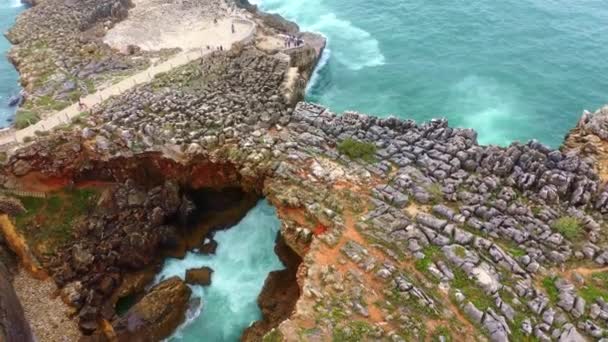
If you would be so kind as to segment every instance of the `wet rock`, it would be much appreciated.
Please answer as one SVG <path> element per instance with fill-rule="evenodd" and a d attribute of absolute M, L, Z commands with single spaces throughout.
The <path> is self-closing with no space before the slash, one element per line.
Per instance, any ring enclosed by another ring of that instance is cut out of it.
<path fill-rule="evenodd" d="M 213 238 L 209 239 L 205 239 L 205 240 L 199 249 L 199 253 L 206 255 L 215 254 L 218 244 Z"/>
<path fill-rule="evenodd" d="M 123 316 L 112 324 L 119 341 L 154 341 L 161 340 L 171 335 L 177 326 L 183 322 L 190 298 L 191 292 L 187 285 L 177 277 L 173 277 L 163 281 L 154 287 L 137 303 Z"/>
<path fill-rule="evenodd" d="M 211 279 L 213 271 L 210 267 L 203 267 L 202 268 L 190 269 L 186 271 L 186 284 L 207 286 L 211 284 Z"/>

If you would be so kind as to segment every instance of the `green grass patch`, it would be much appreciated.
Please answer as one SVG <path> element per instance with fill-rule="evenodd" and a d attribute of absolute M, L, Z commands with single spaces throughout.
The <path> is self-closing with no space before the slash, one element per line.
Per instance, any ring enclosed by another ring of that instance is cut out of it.
<path fill-rule="evenodd" d="M 579 295 L 587 301 L 587 303 L 594 303 L 597 298 L 601 298 L 605 301 L 608 301 L 608 272 L 599 272 L 593 274 L 587 278 L 586 283 L 579 290 Z"/>
<path fill-rule="evenodd" d="M 494 308 L 495 304 L 494 299 L 485 293 L 483 289 L 478 286 L 477 285 L 474 279 L 470 279 L 462 269 L 455 267 L 451 269 L 453 270 L 454 278 L 451 284 L 454 289 L 459 289 L 466 298 L 468 300 L 474 304 L 477 308 L 483 311 L 489 308 Z"/>
<path fill-rule="evenodd" d="M 14 124 L 15 128 L 20 129 L 27 127 L 36 123 L 40 120 L 40 118 L 37 113 L 27 110 L 20 109 L 22 110 L 18 110 L 16 114 L 15 113 Z"/>
<path fill-rule="evenodd" d="M 74 125 L 83 124 L 85 123 L 85 116 L 86 118 L 89 114 L 90 113 L 86 111 L 82 111 L 71 119 L 70 124 Z"/>
<path fill-rule="evenodd" d="M 87 90 L 87 93 L 90 94 L 94 93 L 96 90 L 96 88 L 93 80 L 89 79 L 86 79 L 84 82 L 85 86 Z"/>
<path fill-rule="evenodd" d="M 36 107 L 40 107 L 44 108 L 48 110 L 53 110 L 57 111 L 62 109 L 68 106 L 68 103 L 63 101 L 59 101 L 55 100 L 52 96 L 48 95 L 43 96 L 39 97 L 33 102 Z M 74 94 L 70 94 L 70 96 L 74 96 Z"/>
<path fill-rule="evenodd" d="M 510 324 L 512 334 L 511 339 L 512 341 L 531 342 L 536 342 L 540 340 L 532 335 L 526 336 L 521 329 L 521 327 L 525 319 L 526 315 L 519 313 L 514 317 L 514 320 L 512 324 Z"/>
<path fill-rule="evenodd" d="M 551 303 L 555 304 L 558 302 L 559 298 L 559 291 L 556 285 L 556 277 L 546 276 L 548 277 L 543 278 L 542 282 L 541 283 L 546 292 L 547 295 Z"/>
<path fill-rule="evenodd" d="M 370 163 L 375 161 L 376 146 L 374 144 L 360 141 L 352 138 L 347 138 L 339 143 L 337 147 L 338 151 L 343 154 L 354 160 L 360 159 Z"/>
<path fill-rule="evenodd" d="M 349 323 L 343 327 L 336 327 L 333 333 L 332 340 L 335 342 L 358 342 L 366 340 L 367 335 L 372 332 L 372 327 L 368 323 L 361 321 L 354 321 Z"/>
<path fill-rule="evenodd" d="M 458 245 L 454 247 L 454 251 L 457 256 L 461 258 L 465 258 L 466 256 L 466 249 L 463 247 Z"/>
<path fill-rule="evenodd" d="M 98 190 L 84 189 L 62 190 L 45 198 L 24 197 L 20 198 L 27 211 L 15 217 L 15 223 L 18 230 L 22 232 L 30 244 L 39 255 L 53 254 L 57 248 L 70 241 L 73 234 L 73 224 L 79 219 L 89 212 L 94 207 L 99 196 Z"/>
<path fill-rule="evenodd" d="M 555 230 L 562 234 L 566 238 L 572 240 L 580 235 L 582 231 L 582 227 L 580 222 L 577 218 L 570 216 L 564 216 L 554 221 L 551 227 Z"/>
<path fill-rule="evenodd" d="M 517 247 L 507 247 L 507 251 L 514 257 L 521 257 L 527 255 L 527 253 L 524 249 Z"/>
<path fill-rule="evenodd" d="M 443 341 L 450 342 L 452 341 L 452 337 L 449 328 L 444 326 L 440 326 L 435 329 L 431 335 L 431 341 L 434 342 L 440 342 L 442 341 L 441 337 L 444 337 Z"/>
<path fill-rule="evenodd" d="M 527 255 L 527 253 L 525 249 L 520 247 L 518 244 L 510 240 L 506 240 L 508 241 L 503 241 L 498 244 L 513 257 L 519 257 Z"/>
<path fill-rule="evenodd" d="M 437 312 L 435 312 L 434 308 L 429 306 L 424 303 L 420 302 L 415 296 L 399 292 L 397 288 L 393 288 L 389 296 L 387 298 L 391 304 L 396 307 L 402 307 L 406 308 L 410 311 L 409 316 L 417 316 L 418 319 L 429 318 L 433 319 L 438 318 Z M 433 298 L 433 296 L 431 293 L 427 292 L 426 294 Z"/>
<path fill-rule="evenodd" d="M 426 247 L 422 251 L 425 256 L 424 258 L 416 260 L 414 265 L 417 270 L 426 274 L 428 273 L 428 267 L 433 263 L 439 260 L 441 254 L 441 250 L 438 246 L 430 245 Z"/>
<path fill-rule="evenodd" d="M 425 187 L 426 191 L 428 192 L 431 197 L 431 203 L 433 204 L 437 204 L 443 201 L 443 193 L 441 185 L 437 183 L 433 183 Z"/>
<path fill-rule="evenodd" d="M 370 243 L 379 245 L 394 253 L 392 256 L 394 256 L 401 261 L 405 259 L 405 255 L 399 245 L 394 242 L 385 240 L 387 239 L 377 237 L 373 235 L 368 232 L 360 230 L 356 227 L 357 231 Z"/>
<path fill-rule="evenodd" d="M 262 341 L 265 342 L 281 342 L 283 339 L 283 337 L 280 331 L 279 332 L 276 328 L 274 329 L 273 329 L 265 335 L 263 337 Z"/>

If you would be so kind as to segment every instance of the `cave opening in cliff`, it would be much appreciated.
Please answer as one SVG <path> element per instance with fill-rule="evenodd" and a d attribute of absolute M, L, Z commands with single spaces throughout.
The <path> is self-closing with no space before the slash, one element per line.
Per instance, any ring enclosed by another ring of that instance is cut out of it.
<path fill-rule="evenodd" d="M 70 216 L 70 235 L 63 245 L 57 244 L 57 256 L 42 261 L 60 287 L 70 287 L 80 280 L 81 288 L 76 288 L 73 303 L 82 307 L 85 293 L 94 292 L 99 303 L 93 308 L 104 314 L 118 336 L 130 336 L 132 327 L 128 323 L 148 312 L 155 288 L 164 279 L 177 276 L 189 284 L 193 294 L 183 307 L 172 306 L 172 311 L 186 312 L 185 322 L 175 331 L 182 319 L 176 319 L 167 325 L 148 327 L 154 323 L 146 323 L 146 329 L 161 329 L 164 337 L 174 334 L 171 339 L 198 341 L 200 336 L 209 336 L 208 340 L 229 341 L 243 340 L 258 341 L 268 331 L 290 316 L 300 295 L 296 274 L 301 260 L 280 235 L 281 222 L 276 209 L 262 195 L 262 179 L 243 180 L 231 164 L 212 164 L 203 160 L 193 165 L 182 165 L 149 155 L 136 158 L 93 164 L 85 170 L 72 174 L 53 177 L 36 176 L 35 185 L 53 192 L 50 196 L 38 200 L 47 211 L 38 210 L 35 217 L 52 213 L 59 220 L 65 210 L 53 210 L 56 197 L 62 199 L 62 208 L 78 202 L 80 211 Z M 210 285 L 200 285 L 187 280 L 187 270 L 209 267 Z M 78 317 L 81 330 L 86 334 L 99 333 L 98 316 L 84 314 Z M 91 276 L 96 267 L 121 271 Z"/>
<path fill-rule="evenodd" d="M 270 329 L 289 316 L 300 294 L 300 290 L 296 280 L 296 273 L 301 261 L 300 257 L 286 244 L 280 233 L 280 221 L 274 207 L 257 193 L 246 191 L 239 187 L 213 188 L 201 188 L 197 189 L 182 187 L 182 207 L 185 205 L 175 217 L 170 218 L 179 228 L 181 239 L 179 248 L 165 259 L 161 270 L 156 276 L 155 283 L 176 276 L 186 280 L 192 290 L 191 304 L 186 315 L 186 320 L 170 340 L 195 341 L 203 334 L 210 340 L 226 341 L 247 340 L 258 340 Z M 203 271 L 207 271 L 205 280 L 199 277 Z"/>

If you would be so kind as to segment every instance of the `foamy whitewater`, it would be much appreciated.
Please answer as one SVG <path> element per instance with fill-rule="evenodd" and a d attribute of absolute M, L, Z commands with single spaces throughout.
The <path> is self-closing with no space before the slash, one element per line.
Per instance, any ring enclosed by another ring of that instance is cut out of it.
<path fill-rule="evenodd" d="M 10 44 L 3 35 L 0 38 L 0 52 L 3 56 L 0 60 L 0 127 L 5 127 L 9 125 L 9 121 L 14 114 L 15 109 L 8 106 L 9 101 L 11 97 L 18 94 L 20 90 L 18 79 L 18 73 L 6 57 L 7 52 L 10 48 Z M 17 15 L 25 8 L 19 0 L 0 0 L 0 32 L 6 32 L 12 26 Z"/>
<path fill-rule="evenodd" d="M 379 0 L 375 1 L 351 0 L 257 0 L 257 4 L 265 11 L 278 13 L 299 24 L 303 30 L 320 32 L 328 38 L 329 58 L 319 69 L 307 91 L 307 100 L 329 106 L 335 111 L 354 110 L 380 116 L 392 115 L 422 121 L 437 117 L 447 117 L 453 126 L 476 128 L 480 143 L 504 145 L 516 140 L 525 141 L 535 138 L 554 147 L 558 146 L 569 129 L 574 126 L 584 109 L 594 110 L 608 102 L 608 31 L 608 7 L 604 0 L 490 0 L 468 1 Z"/>
<path fill-rule="evenodd" d="M 257 304 L 257 298 L 269 272 L 285 268 L 274 252 L 275 240 L 281 224 L 274 209 L 265 200 L 260 202 L 237 225 L 227 230 L 217 232 L 214 238 L 219 244 L 215 255 L 206 256 L 195 253 L 188 253 L 184 260 L 168 259 L 157 278 L 157 282 L 172 276 L 180 276 L 183 280 L 187 269 L 210 266 L 215 271 L 212 275 L 212 283 L 209 287 L 191 286 L 194 297 L 201 298 L 201 306 L 189 311 L 187 320 L 169 340 L 193 342 L 206 341 L 214 342 L 229 341 L 239 341 L 244 330 L 253 322 L 261 318 L 261 312 Z"/>

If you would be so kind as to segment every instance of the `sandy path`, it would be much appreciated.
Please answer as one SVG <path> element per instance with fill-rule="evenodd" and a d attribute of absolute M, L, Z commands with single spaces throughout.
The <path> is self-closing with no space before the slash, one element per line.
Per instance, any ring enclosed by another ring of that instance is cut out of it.
<path fill-rule="evenodd" d="M 133 88 L 138 85 L 149 82 L 153 77 L 160 73 L 166 72 L 174 68 L 184 65 L 213 51 L 213 49 L 207 50 L 205 44 L 196 49 L 192 49 L 183 52 L 168 60 L 129 77 L 116 84 L 107 87 L 87 96 L 80 99 L 89 109 L 111 96 L 115 96 Z M 210 41 L 213 46 L 222 46 L 226 49 L 230 48 L 234 43 L 247 40 L 255 33 L 255 24 L 248 20 L 231 18 L 222 20 L 218 23 L 218 27 L 201 38 L 200 42 L 206 41 Z M 58 126 L 70 123 L 72 119 L 82 113 L 77 103 L 76 103 L 42 120 L 35 124 L 9 134 L 0 136 L 0 145 L 23 142 L 25 138 L 35 136 L 35 131 L 48 131 Z M 233 22 L 238 28 L 234 34 L 231 33 L 231 26 Z M 215 36 L 216 30 L 222 30 L 228 33 Z"/>
<path fill-rule="evenodd" d="M 224 18 L 218 20 L 215 25 L 212 20 L 203 20 L 192 25 L 180 25 L 174 30 L 162 30 L 157 32 L 154 37 L 139 39 L 131 34 L 121 31 L 134 31 L 137 29 L 129 27 L 121 28 L 116 31 L 113 30 L 108 33 L 108 39 L 104 40 L 113 47 L 125 52 L 128 45 L 136 45 L 143 50 L 150 51 L 154 51 L 162 49 L 180 48 L 184 51 L 208 46 L 215 47 L 222 45 L 227 49 L 234 40 L 234 36 L 239 36 L 249 31 L 250 25 L 243 22 L 235 22 L 230 18 Z M 232 25 L 234 26 L 235 33 L 232 33 Z"/>
<path fill-rule="evenodd" d="M 37 280 L 21 269 L 14 279 L 13 286 L 22 305 L 25 315 L 31 326 L 32 330 L 38 341 L 69 342 L 78 341 L 81 336 L 77 323 L 68 317 L 73 311 L 56 295 L 57 287 L 50 278 L 44 281 Z"/>
<path fill-rule="evenodd" d="M 236 10 L 224 0 L 133 0 L 134 8 L 130 9 L 128 18 L 120 22 L 107 32 L 104 38 L 104 42 L 117 49 L 125 51 L 128 45 L 135 45 L 144 50 L 157 50 L 165 48 L 180 48 L 184 51 L 208 45 L 216 46 L 220 42 L 230 38 L 232 21 L 230 17 L 236 14 Z M 248 29 L 235 22 L 236 32 Z"/>

